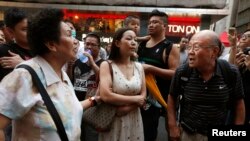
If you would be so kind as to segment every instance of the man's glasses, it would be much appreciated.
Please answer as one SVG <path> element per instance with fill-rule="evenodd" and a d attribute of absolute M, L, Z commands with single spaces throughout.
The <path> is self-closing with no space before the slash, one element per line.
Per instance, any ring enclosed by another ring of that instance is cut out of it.
<path fill-rule="evenodd" d="M 93 47 L 98 46 L 98 44 L 90 43 L 86 42 L 88 43 L 84 43 L 85 46 L 95 46 Z"/>
<path fill-rule="evenodd" d="M 191 50 L 193 48 L 194 51 L 197 51 L 201 49 L 202 48 L 211 48 L 212 45 L 206 46 L 201 46 L 197 44 L 192 44 L 194 45 L 189 44 L 189 46 L 188 44 L 186 48 L 188 51 Z"/>
<path fill-rule="evenodd" d="M 243 34 L 242 33 L 241 38 L 246 38 L 246 39 L 250 38 L 250 34 Z"/>

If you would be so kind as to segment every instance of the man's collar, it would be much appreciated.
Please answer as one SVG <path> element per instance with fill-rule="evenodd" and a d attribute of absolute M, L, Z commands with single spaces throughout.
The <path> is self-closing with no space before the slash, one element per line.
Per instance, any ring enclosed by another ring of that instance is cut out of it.
<path fill-rule="evenodd" d="M 216 61 L 216 65 L 214 73 L 213 71 L 213 76 L 223 76 L 222 73 L 222 71 L 217 60 Z M 194 69 L 195 75 L 196 75 L 200 76 L 200 72 L 196 69 Z"/>

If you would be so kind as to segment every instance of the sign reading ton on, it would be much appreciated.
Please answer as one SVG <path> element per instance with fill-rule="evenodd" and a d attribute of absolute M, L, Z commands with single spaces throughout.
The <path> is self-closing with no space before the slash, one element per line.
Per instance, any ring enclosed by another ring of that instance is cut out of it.
<path fill-rule="evenodd" d="M 189 33 L 195 33 L 200 31 L 200 17 L 196 17 L 178 16 L 169 16 L 168 21 L 168 25 L 166 31 L 167 31 L 166 34 L 168 36 L 176 36 L 180 37 L 184 36 Z"/>

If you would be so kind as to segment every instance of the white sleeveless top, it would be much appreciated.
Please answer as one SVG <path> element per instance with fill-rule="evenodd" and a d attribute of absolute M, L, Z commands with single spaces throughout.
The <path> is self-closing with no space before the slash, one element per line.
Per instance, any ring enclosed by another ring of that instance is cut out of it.
<path fill-rule="evenodd" d="M 126 115 L 121 117 L 117 117 L 115 118 L 110 132 L 103 132 L 99 134 L 99 141 L 129 141 L 127 140 L 136 141 L 144 141 L 143 126 L 142 120 L 139 106 L 136 110 L 132 111 Z M 134 72 L 133 77 L 128 80 L 121 71 L 116 64 L 112 63 L 113 75 L 113 91 L 116 93 L 124 95 L 135 95 L 140 94 L 142 83 L 142 77 L 144 73 L 143 66 L 139 63 L 135 62 L 134 65 Z"/>

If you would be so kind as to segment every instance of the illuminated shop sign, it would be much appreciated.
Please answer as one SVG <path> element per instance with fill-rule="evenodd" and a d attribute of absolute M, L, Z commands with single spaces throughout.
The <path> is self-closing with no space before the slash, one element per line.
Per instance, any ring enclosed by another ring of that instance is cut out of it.
<path fill-rule="evenodd" d="M 65 19 L 70 19 L 79 26 L 80 31 L 81 33 L 98 32 L 106 34 L 109 33 L 114 33 L 115 31 L 123 26 L 123 20 L 128 16 L 125 14 L 121 14 L 115 13 L 117 14 L 109 13 L 89 13 L 77 11 L 68 10 L 64 9 L 63 12 L 64 10 Z"/>
<path fill-rule="evenodd" d="M 166 31 L 166 35 L 171 36 L 177 36 L 179 37 L 184 36 L 189 33 L 195 33 L 200 31 L 200 26 L 201 20 L 200 22 L 200 17 L 196 16 L 197 17 L 180 16 L 169 16 L 168 21 L 168 25 Z"/>
<path fill-rule="evenodd" d="M 199 31 L 200 31 L 200 26 L 183 25 L 168 25 L 168 32 L 171 33 L 195 33 Z"/>

